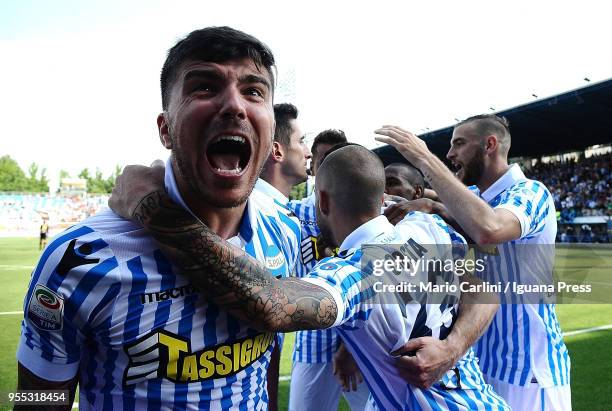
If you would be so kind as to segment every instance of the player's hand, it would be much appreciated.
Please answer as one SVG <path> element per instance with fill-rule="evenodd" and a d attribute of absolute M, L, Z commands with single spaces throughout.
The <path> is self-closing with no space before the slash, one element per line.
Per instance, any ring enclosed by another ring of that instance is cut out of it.
<path fill-rule="evenodd" d="M 456 351 L 444 341 L 431 337 L 421 337 L 409 341 L 401 348 L 390 355 L 399 356 L 396 361 L 396 366 L 401 377 L 410 384 L 416 387 L 426 389 L 436 382 L 440 380 L 445 373 L 455 365 L 459 358 Z"/>
<path fill-rule="evenodd" d="M 164 164 L 161 160 L 157 160 L 152 163 L 150 167 L 139 165 L 129 165 L 125 167 L 121 174 L 117 177 L 115 186 L 109 199 L 108 205 L 114 212 L 127 219 L 132 219 L 135 209 L 144 197 L 153 192 L 160 190 L 165 190 L 164 181 Z"/>
<path fill-rule="evenodd" d="M 421 160 L 432 154 L 426 145 L 424 141 L 412 133 L 397 126 L 385 125 L 374 131 L 379 135 L 375 137 L 376 140 L 390 145 L 397 149 L 402 155 L 416 167 L 421 169 Z"/>
<path fill-rule="evenodd" d="M 355 361 L 351 354 L 346 349 L 342 343 L 333 358 L 332 366 L 333 364 L 333 372 L 345 392 L 356 391 L 359 384 L 363 382 L 363 378 Z"/>
<path fill-rule="evenodd" d="M 384 201 L 383 205 L 384 207 L 388 207 L 392 205 L 406 200 L 405 198 L 400 196 L 392 195 L 385 193 L 384 194 Z"/>
<path fill-rule="evenodd" d="M 433 205 L 433 201 L 426 198 L 421 198 L 414 200 L 403 200 L 391 205 L 385 209 L 384 214 L 386 216 L 390 223 L 395 224 L 399 223 L 409 212 L 416 211 L 420 211 L 426 213 L 432 213 Z"/>

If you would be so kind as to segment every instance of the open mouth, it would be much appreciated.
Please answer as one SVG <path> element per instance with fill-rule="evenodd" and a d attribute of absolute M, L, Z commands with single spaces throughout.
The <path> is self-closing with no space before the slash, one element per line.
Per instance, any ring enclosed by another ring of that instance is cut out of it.
<path fill-rule="evenodd" d="M 453 161 L 451 161 L 450 164 L 450 170 L 456 175 L 458 174 L 463 167 L 461 164 Z"/>
<path fill-rule="evenodd" d="M 229 176 L 234 175 L 240 175 L 248 166 L 251 154 L 251 147 L 249 142 L 244 136 L 230 135 L 222 135 L 215 138 L 208 146 L 206 152 L 207 159 L 213 170 L 218 174 Z"/>

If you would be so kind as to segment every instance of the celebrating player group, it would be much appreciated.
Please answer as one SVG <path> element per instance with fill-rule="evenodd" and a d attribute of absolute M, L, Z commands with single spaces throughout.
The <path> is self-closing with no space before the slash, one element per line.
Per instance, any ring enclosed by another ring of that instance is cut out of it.
<path fill-rule="evenodd" d="M 274 103 L 275 63 L 272 51 L 255 37 L 228 27 L 211 27 L 193 31 L 170 48 L 161 73 L 162 112 L 156 117 L 160 141 L 171 153 L 166 163 L 125 167 L 109 202 L 110 208 L 66 230 L 48 244 L 33 272 L 24 305 L 24 319 L 17 353 L 19 390 L 69 390 L 72 404 L 78 384 L 80 409 L 121 410 L 161 409 L 278 410 L 279 358 L 284 332 L 296 331 L 289 401 L 290 410 L 335 410 L 342 394 L 352 410 L 570 410 L 570 362 L 553 305 L 546 301 L 507 303 L 495 293 L 458 293 L 442 297 L 426 292 L 376 296 L 371 260 L 373 255 L 439 260 L 467 259 L 469 242 L 485 268 L 471 274 L 419 269 L 382 276 L 397 281 L 466 281 L 473 285 L 552 275 L 552 257 L 545 252 L 534 252 L 525 257 L 515 252 L 518 246 L 555 244 L 556 222 L 553 198 L 543 183 L 526 178 L 518 165 L 508 165 L 511 134 L 506 119 L 491 115 L 474 116 L 455 125 L 448 155 L 452 171 L 416 136 L 402 127 L 387 125 L 375 130 L 376 140 L 394 146 L 407 160 L 384 167 L 376 153 L 348 141 L 342 130 L 323 130 L 309 149 L 305 144 L 295 105 Z M 292 187 L 307 180 L 309 173 L 316 179 L 313 193 L 304 199 L 289 201 Z"/>

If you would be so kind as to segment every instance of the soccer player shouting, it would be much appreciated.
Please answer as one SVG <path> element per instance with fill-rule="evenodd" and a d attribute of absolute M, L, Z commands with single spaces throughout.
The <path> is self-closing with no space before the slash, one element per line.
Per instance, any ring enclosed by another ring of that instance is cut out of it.
<path fill-rule="evenodd" d="M 517 164 L 509 165 L 508 160 L 511 138 L 507 120 L 494 115 L 479 115 L 455 125 L 447 158 L 451 161 L 456 169 L 456 176 L 429 150 L 423 141 L 410 132 L 396 126 L 385 126 L 376 131 L 378 140 L 392 145 L 413 164 L 422 171 L 427 181 L 437 193 L 448 213 L 478 245 L 495 246 L 486 253 L 488 279 L 492 281 L 527 281 L 534 278 L 552 278 L 553 250 L 557 228 L 554 204 L 551 194 L 541 182 L 527 179 Z M 542 409 L 571 410 L 570 373 L 570 360 L 556 316 L 554 304 L 502 304 L 488 330 L 479 341 L 476 350 L 482 370 L 488 381 L 514 410 Z"/>
<path fill-rule="evenodd" d="M 81 409 L 265 409 L 267 404 L 266 373 L 275 339 L 273 333 L 257 331 L 246 321 L 237 320 L 222 306 L 206 300 L 188 278 L 167 259 L 149 235 L 141 228 L 109 211 L 90 218 L 62 233 L 47 247 L 33 273 L 24 306 L 25 312 L 18 352 L 20 389 L 68 389 L 73 393 L 79 383 Z M 287 276 L 294 268 L 298 248 L 299 222 L 271 199 L 252 190 L 270 151 L 274 129 L 273 101 L 274 81 L 272 52 L 256 38 L 228 27 L 213 27 L 192 32 L 170 49 L 161 73 L 162 113 L 156 118 L 161 142 L 172 154 L 165 170 L 165 192 L 190 217 L 203 222 L 221 238 L 261 261 L 276 276 Z M 140 212 L 146 212 L 147 204 L 142 202 Z"/>

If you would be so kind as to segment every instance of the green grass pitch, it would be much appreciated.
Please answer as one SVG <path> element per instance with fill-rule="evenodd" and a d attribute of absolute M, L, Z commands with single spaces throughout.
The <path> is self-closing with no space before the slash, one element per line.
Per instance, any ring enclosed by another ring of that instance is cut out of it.
<path fill-rule="evenodd" d="M 0 238 L 0 279 L 2 286 L 3 296 L 0 300 L 0 329 L 5 331 L 0 333 L 0 392 L 12 391 L 16 386 L 16 363 L 15 354 L 20 332 L 21 315 L 9 312 L 21 311 L 30 273 L 39 256 L 38 239 L 26 238 Z M 609 410 L 612 406 L 612 356 L 609 351 L 612 344 L 612 329 L 609 329 L 566 337 L 565 341 L 569 349 L 572 362 L 572 401 L 574 410 Z M 612 324 L 612 305 L 594 304 L 559 304 L 556 309 L 564 332 Z M 557 253 L 557 261 L 558 273 L 563 276 L 579 271 L 580 267 L 589 267 L 588 274 L 589 279 L 596 278 L 599 284 L 603 284 L 604 276 L 608 283 L 611 275 L 609 263 L 602 263 L 601 253 L 597 253 L 597 258 L 593 259 L 593 252 L 571 250 Z M 281 376 L 289 377 L 291 369 L 291 355 L 294 336 L 291 334 L 286 337 L 281 362 Z M 287 409 L 289 381 L 280 381 L 279 403 L 282 409 Z M 343 401 L 339 409 L 348 409 Z M 607 294 L 612 292 L 608 285 Z M 10 409 L 7 405 L 1 409 Z"/>

